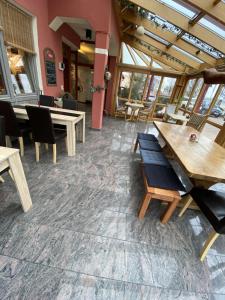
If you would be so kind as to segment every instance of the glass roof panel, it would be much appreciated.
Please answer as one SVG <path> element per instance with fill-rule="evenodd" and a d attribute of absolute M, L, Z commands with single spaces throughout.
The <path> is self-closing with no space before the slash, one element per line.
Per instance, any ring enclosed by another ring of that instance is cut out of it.
<path fill-rule="evenodd" d="M 151 57 L 148 56 L 144 53 L 142 53 L 142 54 L 149 63 L 149 65 L 151 61 Z"/>
<path fill-rule="evenodd" d="M 129 52 L 125 43 L 122 43 L 122 63 L 128 64 L 135 65 L 135 64 Z"/>
<path fill-rule="evenodd" d="M 154 61 L 152 62 L 152 66 L 153 68 L 164 69 L 160 66 L 162 65 L 160 65 Z"/>
<path fill-rule="evenodd" d="M 225 39 L 225 26 L 222 26 L 217 22 L 209 17 L 205 18 L 202 18 L 198 23 L 200 24 L 211 31 L 217 35 L 218 35 Z"/>
<path fill-rule="evenodd" d="M 194 56 L 180 48 L 174 45 L 171 47 L 173 48 L 189 57 L 196 61 L 200 63 L 203 63 L 203 61 Z"/>
<path fill-rule="evenodd" d="M 168 45 L 169 43 L 167 41 L 160 37 L 146 30 L 145 29 L 145 34 L 150 37 L 151 37 L 156 40 L 165 45 Z"/>
<path fill-rule="evenodd" d="M 189 18 L 193 18 L 195 15 L 196 14 L 196 10 L 192 10 L 177 2 L 173 0 L 158 0 L 158 1 L 163 3 L 164 4 L 165 4 L 170 7 L 182 14 Z"/>
<path fill-rule="evenodd" d="M 141 66 L 145 66 L 146 67 L 147 66 L 137 53 L 136 54 L 135 50 L 130 47 L 129 48 L 130 50 L 134 56 L 137 62 L 137 65 Z"/>

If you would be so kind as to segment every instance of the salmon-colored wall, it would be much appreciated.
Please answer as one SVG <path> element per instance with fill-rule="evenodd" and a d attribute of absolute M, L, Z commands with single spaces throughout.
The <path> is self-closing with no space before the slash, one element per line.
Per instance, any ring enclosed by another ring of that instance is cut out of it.
<path fill-rule="evenodd" d="M 61 89 L 61 85 L 63 85 L 63 72 L 58 69 L 58 63 L 63 61 L 62 52 L 62 35 L 71 41 L 71 42 L 79 47 L 80 38 L 68 25 L 64 24 L 60 27 L 60 29 L 56 32 L 49 28 L 48 19 L 48 0 L 16 0 L 15 2 L 20 6 L 32 14 L 32 15 L 37 17 L 38 37 L 38 41 L 40 57 L 42 78 L 43 88 L 45 94 L 55 96 L 59 96 Z M 56 62 L 56 66 L 57 86 L 47 86 L 46 81 L 44 60 L 43 53 L 44 48 L 51 48 L 55 52 Z"/>
<path fill-rule="evenodd" d="M 113 110 L 112 104 L 113 102 L 113 93 L 114 81 L 116 80 L 115 76 L 116 70 L 117 57 L 113 56 L 109 56 L 108 67 L 108 69 L 112 76 L 110 81 L 107 83 L 107 87 L 105 103 L 105 110 L 107 114 L 112 114 Z"/>

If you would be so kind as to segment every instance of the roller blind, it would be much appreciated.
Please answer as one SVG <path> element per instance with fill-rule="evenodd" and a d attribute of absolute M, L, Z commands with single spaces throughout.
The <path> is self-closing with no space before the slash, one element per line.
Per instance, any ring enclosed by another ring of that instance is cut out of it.
<path fill-rule="evenodd" d="M 0 27 L 3 31 L 3 36 L 6 44 L 23 50 L 34 54 L 34 47 L 32 27 L 32 17 L 18 8 L 12 4 L 5 0 L 0 0 Z"/>

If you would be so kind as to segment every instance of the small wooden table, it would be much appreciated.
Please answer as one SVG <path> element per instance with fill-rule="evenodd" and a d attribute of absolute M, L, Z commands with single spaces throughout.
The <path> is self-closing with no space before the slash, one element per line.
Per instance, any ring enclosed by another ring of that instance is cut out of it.
<path fill-rule="evenodd" d="M 131 115 L 130 119 L 126 119 L 129 121 L 134 121 L 134 118 L 136 112 L 138 117 L 138 113 L 140 109 L 140 108 L 144 108 L 144 105 L 143 104 L 128 102 L 126 102 L 125 105 L 129 107 L 130 109 L 131 107 Z"/>
<path fill-rule="evenodd" d="M 0 147 L 0 171 L 2 171 L 7 168 L 9 167 L 10 169 L 20 197 L 21 202 L 24 212 L 26 212 L 32 207 L 32 203 L 30 195 L 29 190 L 25 176 L 18 149 L 9 148 L 5 147 Z"/>
<path fill-rule="evenodd" d="M 68 157 L 69 156 L 74 156 L 76 151 L 76 133 L 75 124 L 81 125 L 80 124 L 81 121 L 82 123 L 82 128 L 80 125 L 78 129 L 79 140 L 81 140 L 84 144 L 85 140 L 85 112 L 65 109 L 52 107 L 47 107 L 53 112 L 51 112 L 51 116 L 53 124 L 56 124 L 65 125 L 67 130 Z M 18 119 L 28 119 L 28 116 L 25 108 L 21 107 L 21 108 L 14 107 L 14 111 Z M 37 106 L 39 105 L 31 104 L 22 104 L 21 106 L 29 105 L 32 106 Z M 66 115 L 62 113 L 67 113 L 71 115 Z M 56 112 L 58 113 L 54 113 L 54 111 Z M 40 106 L 43 107 L 45 106 Z"/>
<path fill-rule="evenodd" d="M 167 113 L 167 116 L 172 119 L 175 120 L 177 124 L 181 124 L 186 125 L 186 123 L 190 120 L 185 116 L 173 113 Z"/>
<path fill-rule="evenodd" d="M 154 120 L 154 125 L 158 130 L 165 141 L 170 150 L 174 155 L 180 163 L 188 175 L 195 185 L 207 187 L 216 183 L 221 182 L 225 183 L 225 149 L 213 141 L 208 138 L 203 134 L 188 126 L 183 126 L 155 121 Z M 198 138 L 198 142 L 193 142 L 189 141 L 189 137 L 191 133 L 195 133 Z"/>

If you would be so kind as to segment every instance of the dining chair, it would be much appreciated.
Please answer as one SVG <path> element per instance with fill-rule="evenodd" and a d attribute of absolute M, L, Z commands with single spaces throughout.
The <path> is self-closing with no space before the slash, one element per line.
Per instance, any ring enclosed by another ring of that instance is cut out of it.
<path fill-rule="evenodd" d="M 74 99 L 62 99 L 63 107 L 64 109 L 77 110 L 78 110 L 78 105 L 76 100 Z"/>
<path fill-rule="evenodd" d="M 11 137 L 15 137 L 18 138 L 20 148 L 20 152 L 21 156 L 24 156 L 24 142 L 23 137 L 24 133 L 31 131 L 28 125 L 27 127 L 27 123 L 22 123 L 18 122 L 11 103 L 7 101 L 0 101 L 0 115 L 4 116 L 5 120 L 5 133 L 7 142 L 6 145 L 10 147 L 11 145 Z"/>
<path fill-rule="evenodd" d="M 116 96 L 116 100 L 115 113 L 114 112 L 115 118 L 118 116 L 123 116 L 125 119 L 126 121 L 127 111 L 127 106 L 125 105 L 120 105 L 119 100 L 118 96 L 117 98 Z"/>
<path fill-rule="evenodd" d="M 177 105 L 175 104 L 168 104 L 166 107 L 165 112 L 163 117 L 163 121 L 166 122 L 170 122 L 170 116 L 169 118 L 168 114 L 174 114 L 176 111 Z"/>
<path fill-rule="evenodd" d="M 39 105 L 44 106 L 50 107 L 54 107 L 54 97 L 52 96 L 44 95 L 40 95 L 39 98 Z"/>
<path fill-rule="evenodd" d="M 197 113 L 192 113 L 190 116 L 190 118 L 188 122 L 187 121 L 187 126 L 189 126 L 199 131 L 200 132 L 201 132 L 205 124 L 206 119 L 207 121 L 208 115 L 204 115 Z"/>
<path fill-rule="evenodd" d="M 155 101 L 151 102 L 148 108 L 140 109 L 138 115 L 138 120 L 142 120 L 146 121 L 146 123 L 150 120 L 153 112 Z"/>
<path fill-rule="evenodd" d="M 204 245 L 200 255 L 200 260 L 203 261 L 207 254 L 207 253 L 213 244 L 220 234 L 225 234 L 225 193 L 220 192 L 211 190 L 208 190 L 201 188 L 194 187 L 190 193 L 191 197 L 189 197 L 184 206 L 179 213 L 179 217 L 181 217 L 193 201 L 194 200 L 204 215 L 212 226 L 213 230 Z"/>
<path fill-rule="evenodd" d="M 31 126 L 33 138 L 35 145 L 36 161 L 39 162 L 40 156 L 40 150 L 39 148 L 41 143 L 45 144 L 47 150 L 50 143 L 53 147 L 53 163 L 56 163 L 56 139 L 61 137 L 65 137 L 66 136 L 65 132 L 61 133 L 62 134 L 57 137 L 56 138 L 55 132 L 52 121 L 50 111 L 48 108 L 40 107 L 29 106 L 25 106 L 29 119 Z"/>

